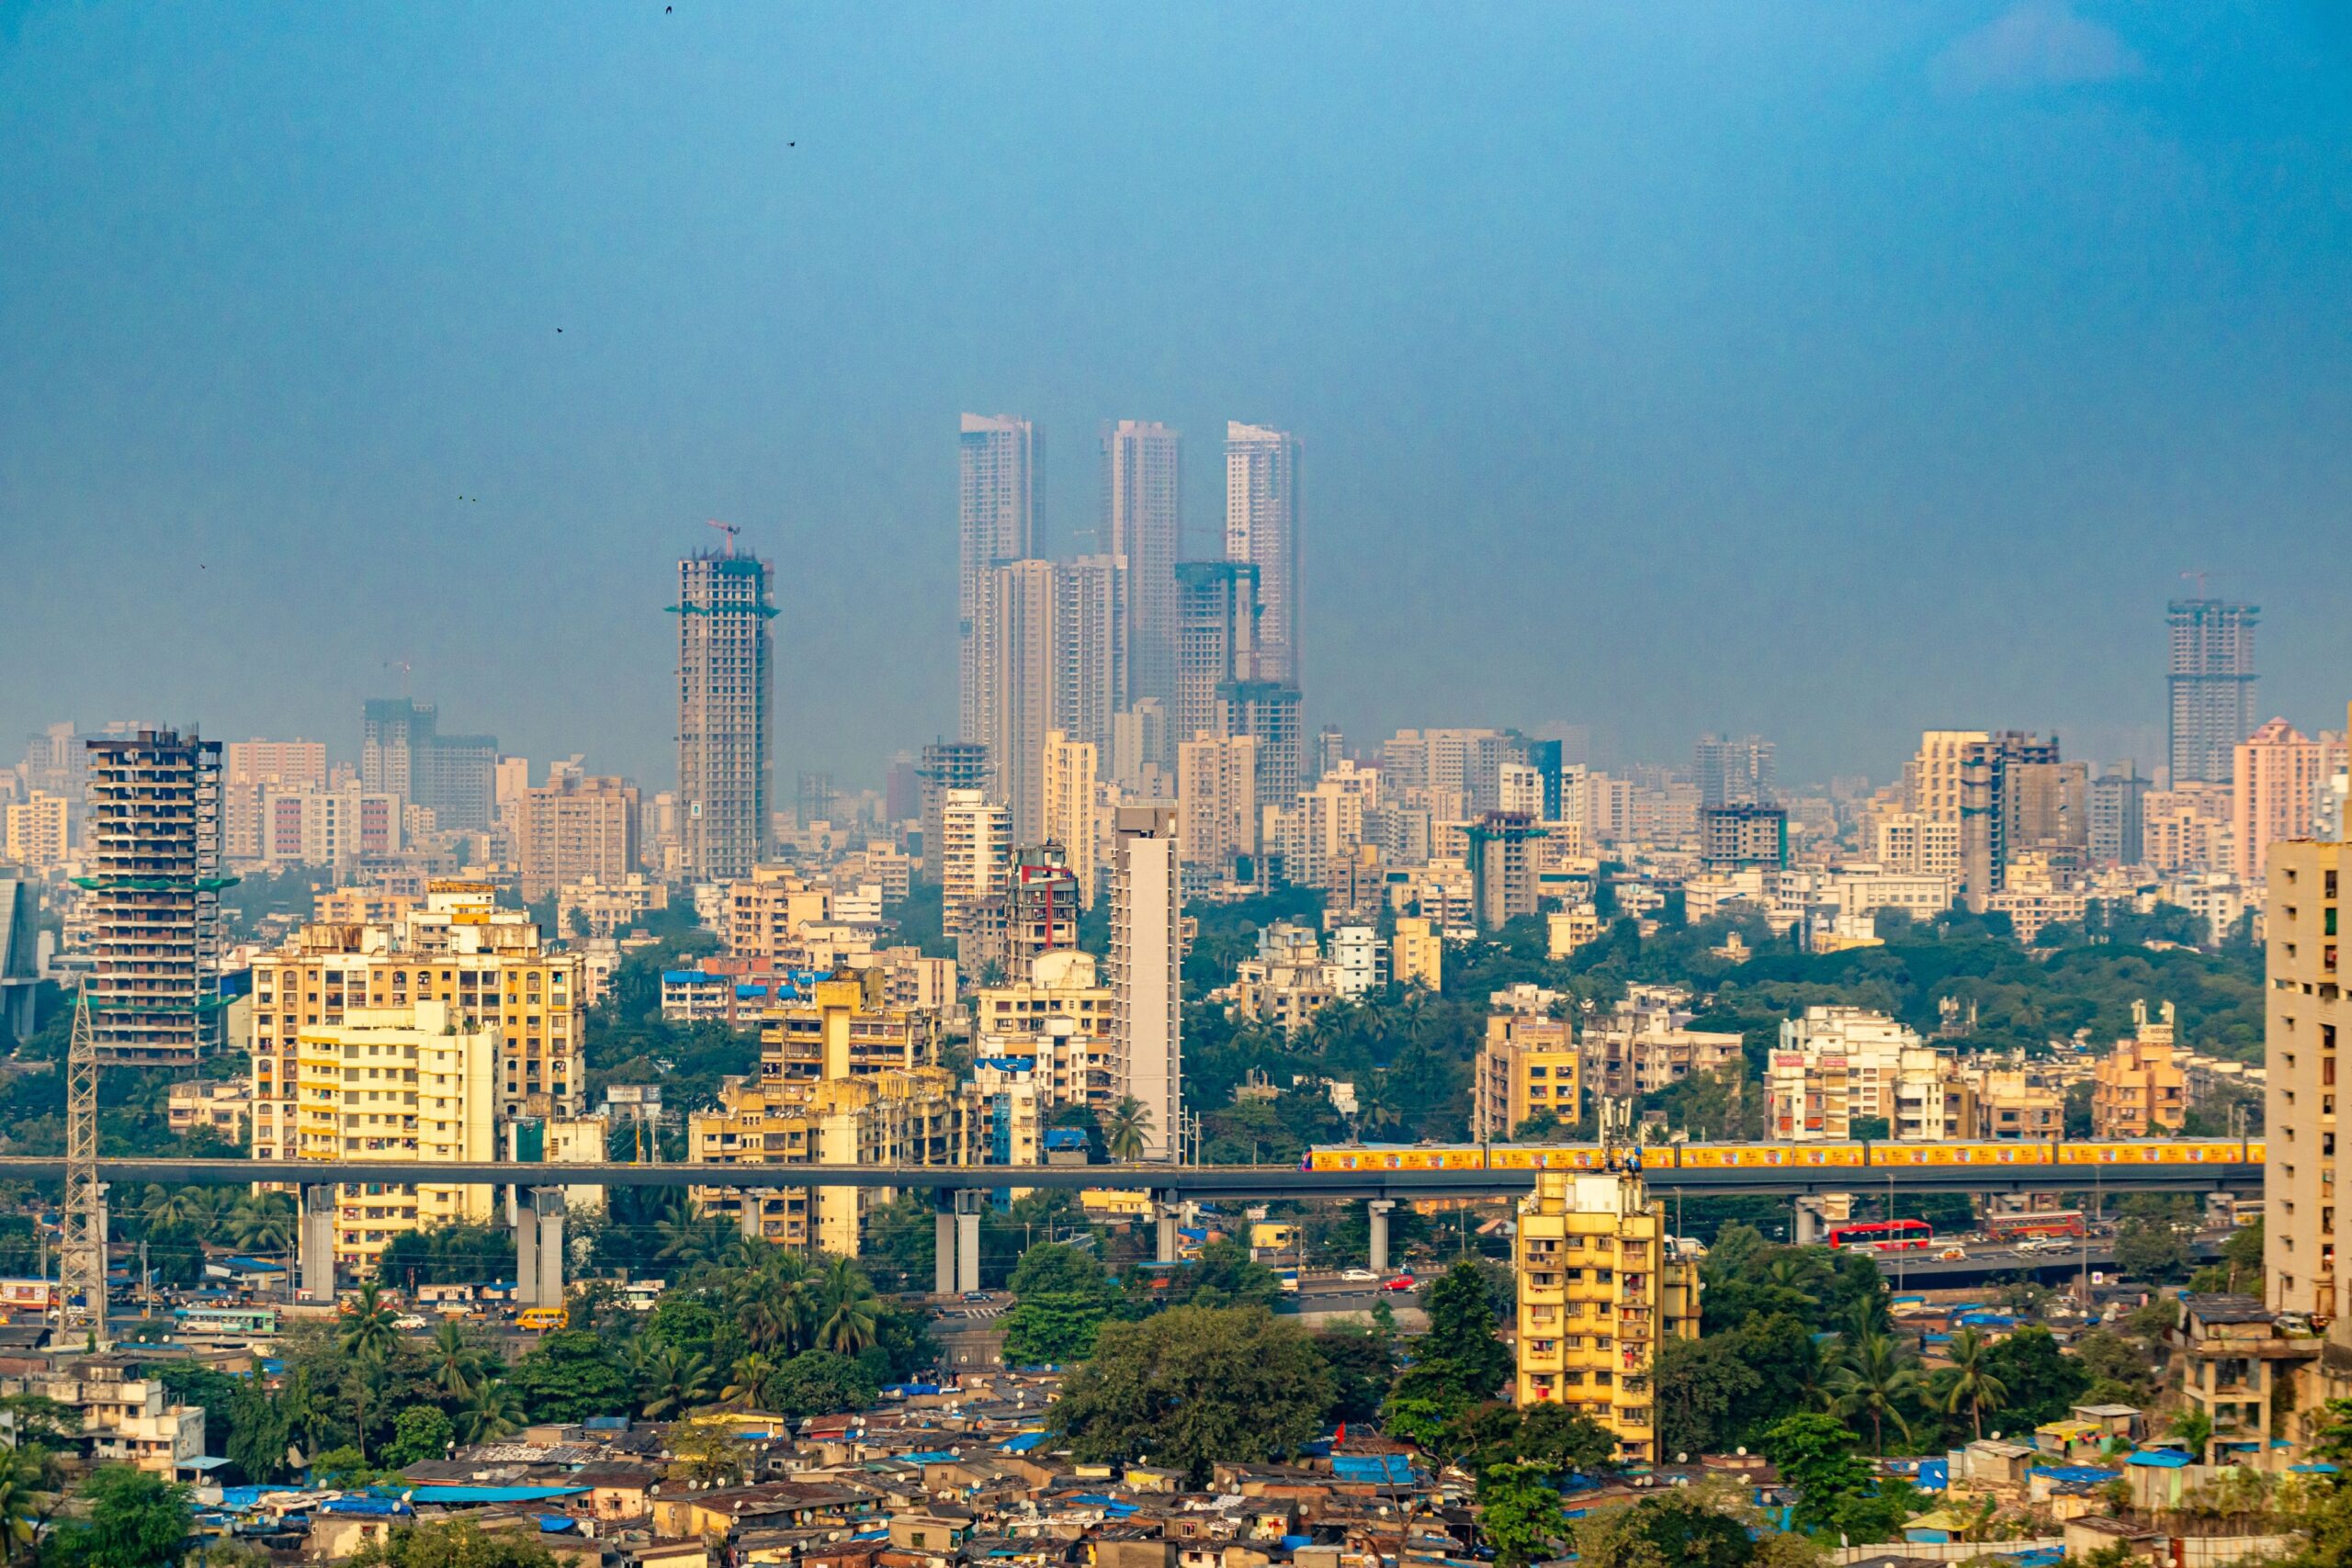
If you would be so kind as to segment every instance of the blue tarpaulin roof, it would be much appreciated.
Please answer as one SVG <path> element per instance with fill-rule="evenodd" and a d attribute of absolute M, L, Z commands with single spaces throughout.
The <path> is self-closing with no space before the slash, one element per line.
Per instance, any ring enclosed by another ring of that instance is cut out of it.
<path fill-rule="evenodd" d="M 375 1517 L 400 1517 L 413 1512 L 408 1504 L 398 1498 L 350 1495 L 326 1499 L 318 1505 L 322 1512 Z"/>
<path fill-rule="evenodd" d="M 1081 1128 L 1056 1128 L 1046 1130 L 1044 1135 L 1044 1145 L 1049 1150 L 1060 1150 L 1087 1147 L 1087 1134 Z"/>
<path fill-rule="evenodd" d="M 1419 1479 L 1408 1459 L 1401 1454 L 1374 1455 L 1334 1454 L 1331 1459 L 1332 1471 L 1335 1480 L 1360 1483 L 1408 1484 Z"/>
<path fill-rule="evenodd" d="M 577 1486 L 500 1486 L 428 1485 L 413 1488 L 413 1498 L 419 1503 L 451 1504 L 485 1504 L 541 1501 L 549 1498 L 582 1495 L 590 1489 Z"/>
<path fill-rule="evenodd" d="M 899 1457 L 905 1463 L 922 1464 L 955 1462 L 960 1456 L 945 1451 L 931 1450 L 906 1454 Z"/>
<path fill-rule="evenodd" d="M 887 1385 L 880 1391 L 884 1393 L 904 1397 L 910 1396 L 935 1394 L 943 1392 L 943 1385 L 926 1382 L 905 1382 Z"/>
<path fill-rule="evenodd" d="M 568 1515 L 537 1515 L 537 1524 L 542 1533 L 564 1533 L 576 1531 L 580 1522 Z"/>
<path fill-rule="evenodd" d="M 2049 1477 L 2061 1483 L 2100 1483 L 2116 1479 L 2115 1472 L 2101 1467 L 2088 1466 L 2054 1466 L 2051 1467 L 2036 1467 L 2031 1473 Z"/>
<path fill-rule="evenodd" d="M 2132 1454 L 2126 1461 L 2127 1464 L 2144 1467 L 2177 1469 L 2186 1467 L 2191 1462 L 2190 1456 L 2179 1450 L 2150 1450 Z"/>
<path fill-rule="evenodd" d="M 1048 1434 L 1041 1431 L 1021 1433 L 998 1445 L 1000 1451 L 1013 1453 L 1025 1453 L 1033 1451 L 1047 1440 Z"/>

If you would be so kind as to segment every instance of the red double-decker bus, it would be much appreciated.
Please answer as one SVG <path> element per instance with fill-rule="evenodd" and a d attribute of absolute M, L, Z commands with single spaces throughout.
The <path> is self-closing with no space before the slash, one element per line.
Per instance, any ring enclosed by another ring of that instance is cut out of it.
<path fill-rule="evenodd" d="M 1935 1239 L 1931 1224 L 1920 1219 L 1898 1219 L 1894 1220 L 1851 1223 L 1834 1226 L 1828 1233 L 1827 1245 L 1834 1249 L 1866 1248 L 1882 1252 L 1928 1248 Z"/>
<path fill-rule="evenodd" d="M 1988 1240 L 1999 1242 L 2040 1238 L 2080 1238 L 2086 1235 L 2085 1216 L 2080 1211 L 2054 1211 L 1987 1216 L 1983 1228 Z"/>

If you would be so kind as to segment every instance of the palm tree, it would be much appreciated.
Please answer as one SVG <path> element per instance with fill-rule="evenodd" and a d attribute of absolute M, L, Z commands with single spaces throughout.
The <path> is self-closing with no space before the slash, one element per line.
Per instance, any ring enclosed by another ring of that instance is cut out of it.
<path fill-rule="evenodd" d="M 1953 1415 L 1965 1406 L 1971 1414 L 1974 1436 L 1981 1438 L 1987 1409 L 1997 1412 L 2010 1393 L 1993 1370 L 1990 1344 L 1980 1330 L 1971 1325 L 1955 1336 L 1949 1346 L 1950 1368 L 1939 1376 L 1945 1413 Z"/>
<path fill-rule="evenodd" d="M 1143 1102 L 1132 1095 L 1124 1096 L 1110 1108 L 1104 1127 L 1105 1149 L 1114 1162 L 1125 1164 L 1139 1161 L 1147 1148 L 1147 1136 L 1153 1124 L 1152 1112 Z"/>
<path fill-rule="evenodd" d="M 879 1300 L 867 1276 L 849 1258 L 834 1258 L 827 1268 L 820 1285 L 822 1316 L 814 1335 L 818 1348 L 853 1357 L 876 1342 Z"/>
<path fill-rule="evenodd" d="M 290 1201 L 279 1193 L 245 1194 L 238 1199 L 225 1217 L 224 1225 L 233 1244 L 250 1251 L 266 1253 L 283 1252 L 293 1247 L 296 1233 L 296 1218 Z"/>
<path fill-rule="evenodd" d="M 488 1381 L 479 1384 L 456 1414 L 454 1424 L 460 1441 L 469 1445 L 489 1441 L 518 1430 L 524 1425 L 526 1412 L 520 1395 L 505 1381 Z"/>
<path fill-rule="evenodd" d="M 673 1412 L 683 1415 L 687 1409 L 708 1399 L 711 1369 L 707 1357 L 684 1354 L 673 1347 L 665 1347 L 648 1360 L 638 1386 L 644 1416 L 650 1417 Z"/>
<path fill-rule="evenodd" d="M 1883 1335 L 1868 1335 L 1849 1347 L 1844 1362 L 1833 1371 L 1826 1386 L 1832 1398 L 1831 1412 L 1848 1422 L 1866 1414 L 1871 1419 L 1877 1453 L 1883 1455 L 1883 1427 L 1890 1420 L 1907 1441 L 1910 1433 L 1902 1407 L 1918 1390 L 1917 1366 L 1904 1359 L 1894 1340 Z"/>
<path fill-rule="evenodd" d="M 358 1374 L 355 1383 L 357 1423 L 357 1444 L 364 1461 L 367 1450 L 367 1406 L 371 1377 L 378 1373 L 398 1340 L 394 1311 L 380 1300 L 380 1286 L 372 1280 L 362 1286 L 356 1300 L 345 1307 L 337 1341 L 341 1352 L 354 1362 Z"/>
<path fill-rule="evenodd" d="M 739 1255 L 743 1242 L 738 1227 L 718 1214 L 705 1214 L 662 1220 L 656 1227 L 663 1241 L 657 1257 L 687 1265 L 705 1263 L 722 1264 Z"/>
<path fill-rule="evenodd" d="M 808 1296 L 808 1265 L 799 1256 L 766 1243 L 756 1244 L 749 1267 L 737 1280 L 737 1324 L 753 1350 L 780 1350 L 788 1355 L 799 1349 L 811 1324 L 812 1307 Z"/>
<path fill-rule="evenodd" d="M 738 1359 L 730 1373 L 730 1380 L 721 1393 L 722 1399 L 743 1409 L 752 1409 L 763 1396 L 764 1386 L 778 1370 L 777 1364 L 763 1353 L 754 1351 Z"/>
<path fill-rule="evenodd" d="M 428 1352 L 432 1380 L 451 1398 L 463 1400 L 485 1375 L 487 1357 L 483 1349 L 467 1337 L 458 1321 L 445 1319 L 433 1335 Z"/>
<path fill-rule="evenodd" d="M 0 1450 L 0 1563 L 15 1563 L 21 1550 L 32 1544 L 55 1499 L 50 1481 L 47 1452 L 37 1446 Z"/>

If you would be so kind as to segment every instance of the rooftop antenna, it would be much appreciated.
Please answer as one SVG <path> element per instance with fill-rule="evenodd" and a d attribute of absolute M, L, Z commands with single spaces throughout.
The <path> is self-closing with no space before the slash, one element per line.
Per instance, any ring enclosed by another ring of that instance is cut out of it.
<path fill-rule="evenodd" d="M 725 554 L 731 558 L 736 553 L 736 541 L 741 530 L 738 525 L 717 520 L 707 520 L 707 525 L 725 533 L 727 539 Z"/>

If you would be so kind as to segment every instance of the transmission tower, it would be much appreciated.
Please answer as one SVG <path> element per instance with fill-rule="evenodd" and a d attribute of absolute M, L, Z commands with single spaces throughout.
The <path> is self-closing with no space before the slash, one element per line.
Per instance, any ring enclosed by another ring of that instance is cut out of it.
<path fill-rule="evenodd" d="M 106 1326 L 107 1266 L 101 1191 L 97 1176 L 97 1065 L 85 983 L 77 992 L 67 1061 L 67 1144 L 60 1275 L 61 1323 L 67 1334 L 79 1329 L 103 1338 Z"/>

